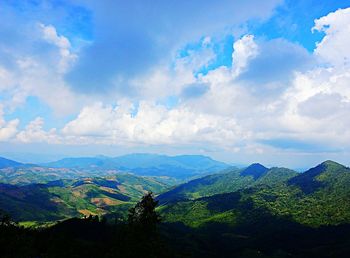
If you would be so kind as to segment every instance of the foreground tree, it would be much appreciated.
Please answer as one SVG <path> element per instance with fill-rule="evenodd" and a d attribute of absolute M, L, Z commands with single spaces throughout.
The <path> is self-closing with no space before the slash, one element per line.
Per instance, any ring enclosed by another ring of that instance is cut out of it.
<path fill-rule="evenodd" d="M 156 206 L 158 205 L 158 201 L 154 200 L 152 192 L 150 192 L 143 196 L 143 197 L 140 202 L 137 203 L 134 207 L 129 210 L 128 220 L 128 224 L 132 227 L 136 227 L 140 229 L 143 229 L 148 232 L 156 230 L 157 226 L 161 221 L 160 215 L 155 211 Z"/>
<path fill-rule="evenodd" d="M 122 234 L 122 238 L 119 238 L 117 242 L 118 246 L 111 252 L 114 254 L 119 253 L 119 256 L 124 257 L 170 257 L 168 249 L 158 230 L 158 225 L 161 221 L 160 215 L 155 210 L 158 203 L 154 198 L 152 192 L 148 192 L 142 198 L 133 208 L 129 209 L 128 219 L 124 234 Z"/>

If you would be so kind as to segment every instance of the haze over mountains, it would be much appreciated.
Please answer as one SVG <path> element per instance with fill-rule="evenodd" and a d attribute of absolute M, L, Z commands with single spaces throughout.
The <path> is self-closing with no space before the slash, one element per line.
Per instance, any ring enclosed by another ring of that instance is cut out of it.
<path fill-rule="evenodd" d="M 203 174 L 216 172 L 228 167 L 228 165 L 222 162 L 216 161 L 208 157 L 199 155 L 191 155 L 171 156 L 152 154 L 131 154 L 112 158 L 101 156 L 90 158 L 67 158 L 44 164 L 43 165 L 48 167 L 65 168 L 92 169 L 116 169 L 122 171 L 132 172 L 139 175 L 168 176 L 183 179 Z"/>

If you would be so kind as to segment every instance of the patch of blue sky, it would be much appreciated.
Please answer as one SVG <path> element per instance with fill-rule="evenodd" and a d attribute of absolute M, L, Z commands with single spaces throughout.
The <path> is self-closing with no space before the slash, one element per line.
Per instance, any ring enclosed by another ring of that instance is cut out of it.
<path fill-rule="evenodd" d="M 232 56 L 234 37 L 231 35 L 227 35 L 219 40 L 211 39 L 210 46 L 214 52 L 217 57 L 193 72 L 196 77 L 200 75 L 206 75 L 210 71 L 222 66 L 231 67 L 232 65 Z M 208 46 L 203 45 L 204 37 L 197 42 L 187 44 L 186 46 L 179 50 L 176 57 L 179 59 L 189 57 L 193 52 L 200 51 L 204 48 L 207 48 Z"/>
<path fill-rule="evenodd" d="M 19 129 L 23 129 L 27 125 L 36 118 L 39 117 L 43 118 L 45 122 L 44 121 L 43 129 L 48 130 L 52 128 L 62 128 L 66 123 L 74 118 L 74 115 L 62 117 L 55 115 L 50 107 L 44 103 L 38 98 L 34 96 L 28 96 L 26 101 L 23 105 L 19 106 L 12 112 L 7 112 L 4 116 L 7 121 L 18 118 L 20 120 Z"/>
<path fill-rule="evenodd" d="M 91 11 L 70 1 L 60 0 L 48 1 L 50 2 L 36 0 L 28 1 L 17 1 L 5 0 L 4 5 L 5 8 L 9 8 L 19 16 L 30 21 L 34 21 L 48 25 L 53 25 L 56 29 L 59 35 L 63 35 L 69 39 L 74 49 L 82 46 L 93 40 L 93 28 L 92 23 L 93 19 Z"/>
<path fill-rule="evenodd" d="M 179 103 L 180 100 L 178 96 L 172 95 L 171 95 L 157 101 L 158 106 L 159 105 L 162 105 L 166 107 L 166 108 L 170 110 L 171 109 L 175 108 Z"/>
<path fill-rule="evenodd" d="M 223 66 L 230 68 L 232 67 L 232 57 L 234 38 L 232 35 L 227 35 L 224 39 L 218 42 L 213 44 L 213 49 L 216 55 L 216 59 L 213 60 L 208 64 L 195 71 L 195 76 L 204 75 L 205 75 L 212 70 L 216 69 L 217 68 Z"/>
<path fill-rule="evenodd" d="M 67 22 L 68 26 L 62 25 L 59 26 L 58 31 L 68 38 L 69 38 L 73 48 L 77 48 L 84 44 L 87 44 L 93 41 L 94 37 L 93 33 L 92 18 L 92 12 L 84 8 L 77 6 L 75 6 L 68 9 Z"/>
<path fill-rule="evenodd" d="M 137 114 L 139 109 L 139 101 L 137 101 L 133 103 L 133 107 L 130 112 L 131 117 L 136 117 Z"/>
<path fill-rule="evenodd" d="M 203 47 L 203 42 L 205 38 L 206 37 L 202 37 L 201 39 L 195 42 L 191 42 L 187 44 L 181 48 L 177 51 L 176 56 L 178 58 L 184 58 L 190 56 L 192 52 L 198 51 L 202 49 Z"/>
<path fill-rule="evenodd" d="M 333 12 L 341 8 L 345 8 L 350 6 L 350 0 L 321 1 L 317 0 L 286 0 L 285 3 L 276 8 L 275 13 L 269 20 L 262 24 L 251 22 L 248 25 L 250 32 L 255 35 L 266 39 L 283 38 L 289 41 L 300 44 L 310 52 L 314 50 L 317 42 L 321 41 L 325 33 L 315 31 L 315 32 L 310 31 L 314 25 L 314 20 Z"/>

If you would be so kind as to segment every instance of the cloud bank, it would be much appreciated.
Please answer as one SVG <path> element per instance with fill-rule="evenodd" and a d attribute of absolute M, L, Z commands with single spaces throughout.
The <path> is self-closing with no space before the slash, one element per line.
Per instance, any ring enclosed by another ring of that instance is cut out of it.
<path fill-rule="evenodd" d="M 299 44 L 282 38 L 264 38 L 248 33 L 242 24 L 252 19 L 267 19 L 279 1 L 269 1 L 263 4 L 261 11 L 248 12 L 257 1 L 234 2 L 221 5 L 184 3 L 171 9 L 161 3 L 154 6 L 134 3 L 130 5 L 117 1 L 101 4 L 91 1 L 78 1 L 79 4 L 94 14 L 94 40 L 80 41 L 61 32 L 52 24 L 41 22 L 33 22 L 23 31 L 11 36 L 25 38 L 22 48 L 10 46 L 4 41 L 0 46 L 0 72 L 2 104 L 0 116 L 0 141 L 22 143 L 41 143 L 68 145 L 165 146 L 204 146 L 209 150 L 219 148 L 230 153 L 275 154 L 282 151 L 289 153 L 315 153 L 350 152 L 350 131 L 350 51 L 350 8 L 338 10 L 315 20 L 310 32 L 324 34 L 311 53 Z M 59 128 L 44 124 L 46 120 L 39 116 L 29 123 L 21 126 L 20 119 L 6 119 L 6 113 L 25 103 L 27 96 L 35 96 L 41 99 L 55 112 L 68 120 Z M 230 64 L 216 64 L 223 53 L 220 48 L 224 36 L 234 34 L 230 55 Z M 213 9 L 207 20 L 201 12 L 205 9 Z M 122 16 L 109 14 L 116 9 Z M 108 30 L 106 24 L 113 24 L 113 30 Z M 2 34 L 6 29 L 6 25 L 1 26 Z M 40 49 L 33 48 L 33 41 Z M 180 12 L 186 13 L 177 19 Z"/>

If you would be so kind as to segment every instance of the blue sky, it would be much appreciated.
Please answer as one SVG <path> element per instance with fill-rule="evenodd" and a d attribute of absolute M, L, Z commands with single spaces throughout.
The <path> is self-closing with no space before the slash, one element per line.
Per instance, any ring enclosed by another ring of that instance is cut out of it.
<path fill-rule="evenodd" d="M 326 159 L 333 159 L 349 165 L 350 149 L 350 74 L 350 1 L 276 0 L 223 1 L 219 3 L 211 1 L 96 1 L 87 0 L 71 1 L 5 1 L 0 6 L 0 155 L 23 159 L 49 159 L 66 156 L 97 155 L 116 155 L 133 152 L 153 152 L 173 155 L 187 153 L 208 155 L 227 162 L 240 163 L 262 162 L 266 164 L 298 167 L 311 165 Z"/>

